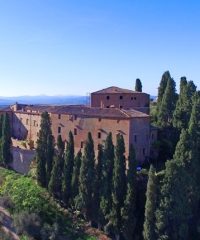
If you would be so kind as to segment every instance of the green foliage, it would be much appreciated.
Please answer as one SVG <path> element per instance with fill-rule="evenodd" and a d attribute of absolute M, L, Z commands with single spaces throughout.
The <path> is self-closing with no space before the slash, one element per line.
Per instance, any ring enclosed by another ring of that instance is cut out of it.
<path fill-rule="evenodd" d="M 71 196 L 72 198 L 72 191 L 71 187 L 72 181 L 72 176 L 74 164 L 74 141 L 72 132 L 70 130 L 69 134 L 69 138 L 66 149 L 65 155 L 65 159 L 64 164 L 62 189 L 63 191 L 63 201 L 67 207 L 68 205 L 69 207 L 69 203 Z"/>
<path fill-rule="evenodd" d="M 80 181 L 79 183 L 80 170 L 82 158 L 82 154 L 81 151 L 79 151 L 76 156 L 74 161 L 74 165 L 72 179 L 72 198 L 74 199 L 78 196 L 79 192 L 79 187 Z"/>
<path fill-rule="evenodd" d="M 112 202 L 112 179 L 113 175 L 114 159 L 114 147 L 112 139 L 112 133 L 109 133 L 107 137 L 105 142 L 102 160 L 102 178 L 101 191 L 100 210 L 101 218 L 102 223 L 105 223 L 105 219 L 107 218 L 111 208 Z"/>
<path fill-rule="evenodd" d="M 147 187 L 146 195 L 145 214 L 144 228 L 143 232 L 144 240 L 152 240 L 156 239 L 155 230 L 155 217 L 157 194 L 157 188 L 156 190 L 157 185 L 154 166 L 153 168 L 152 164 L 149 171 L 149 177 Z"/>
<path fill-rule="evenodd" d="M 135 151 L 133 145 L 130 146 L 128 162 L 127 182 L 127 188 L 126 197 L 124 203 L 124 205 L 121 211 L 122 219 L 122 232 L 125 239 L 129 240 L 133 239 L 135 229 L 136 225 L 136 160 Z"/>
<path fill-rule="evenodd" d="M 11 151 L 11 144 L 12 146 L 11 135 L 10 122 L 8 113 L 6 113 L 3 115 L 2 128 L 1 146 L 1 154 L 0 158 L 3 165 L 7 167 L 8 167 L 9 163 L 11 163 L 13 159 Z"/>
<path fill-rule="evenodd" d="M 178 100 L 176 104 L 176 108 L 173 115 L 173 123 L 174 127 L 176 127 L 180 132 L 182 128 L 187 129 L 190 118 L 192 107 L 192 97 L 194 94 L 196 90 L 196 87 L 192 81 L 187 82 L 186 77 L 182 77 L 180 81 L 180 92 Z"/>
<path fill-rule="evenodd" d="M 95 171 L 95 160 L 94 145 L 91 133 L 89 131 L 88 136 L 88 137 L 85 144 L 84 153 L 82 160 L 82 162 L 80 172 L 80 179 L 79 192 L 79 196 L 82 208 L 82 211 L 86 218 L 86 219 L 91 221 L 94 220 L 93 210 L 94 204 L 93 200 L 94 192 Z"/>
<path fill-rule="evenodd" d="M 158 126 L 165 127 L 171 126 L 172 124 L 172 120 L 173 114 L 176 104 L 177 97 L 176 92 L 176 85 L 174 80 L 170 77 L 167 82 L 167 85 L 164 93 L 162 98 L 162 102 L 160 103 L 159 110 L 157 117 L 158 118 L 157 120 Z"/>
<path fill-rule="evenodd" d="M 140 92 L 142 92 L 142 85 L 141 80 L 137 78 L 135 84 L 135 91 Z"/>
<path fill-rule="evenodd" d="M 115 151 L 114 167 L 113 172 L 113 183 L 112 204 L 112 208 L 109 219 L 111 223 L 114 230 L 115 235 L 117 236 L 120 234 L 122 217 L 121 212 L 124 202 L 126 194 L 126 179 L 125 168 L 126 170 L 125 163 L 125 155 L 124 157 L 125 152 L 125 148 L 124 139 L 122 135 L 118 134 L 117 137 L 117 141 Z"/>
<path fill-rule="evenodd" d="M 40 185 L 44 187 L 47 187 L 49 182 L 52 169 L 53 157 L 54 150 L 53 139 L 51 128 L 51 123 L 49 115 L 47 112 L 43 112 L 41 116 L 41 123 L 40 127 L 39 136 L 37 143 L 36 153 L 37 169 L 37 180 Z"/>

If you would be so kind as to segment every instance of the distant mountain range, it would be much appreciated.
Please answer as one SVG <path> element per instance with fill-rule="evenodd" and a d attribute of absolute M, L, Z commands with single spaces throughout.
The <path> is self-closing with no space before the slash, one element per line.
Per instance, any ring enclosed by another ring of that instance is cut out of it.
<path fill-rule="evenodd" d="M 90 103 L 90 97 L 88 96 L 47 96 L 41 95 L 43 96 L 28 96 L 10 97 L 0 97 L 0 105 L 2 106 L 6 106 L 11 105 L 17 102 L 23 104 L 38 104 L 57 105 L 62 105 L 73 104 L 71 105 L 78 104 L 86 104 L 86 105 Z"/>
<path fill-rule="evenodd" d="M 88 96 L 48 96 L 42 95 L 40 96 L 28 96 L 10 97 L 0 97 L 0 106 L 1 108 L 4 107 L 14 104 L 17 102 L 23 104 L 33 104 L 52 105 L 71 105 L 80 104 L 89 105 L 90 103 L 90 97 Z M 149 97 L 152 99 L 153 99 L 157 98 L 154 96 Z"/>

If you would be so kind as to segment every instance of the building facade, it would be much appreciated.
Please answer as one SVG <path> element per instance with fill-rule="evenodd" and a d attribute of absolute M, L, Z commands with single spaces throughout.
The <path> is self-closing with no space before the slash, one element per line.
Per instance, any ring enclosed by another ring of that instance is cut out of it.
<path fill-rule="evenodd" d="M 127 157 L 130 144 L 133 144 L 135 148 L 138 161 L 143 162 L 149 159 L 152 141 L 156 140 L 155 132 L 152 133 L 150 124 L 149 107 L 149 95 L 144 93 L 135 92 L 130 90 L 122 89 L 115 87 L 111 87 L 91 94 L 91 106 L 78 105 L 56 106 L 28 105 L 17 104 L 17 103 L 10 107 L 10 111 L 12 128 L 12 134 L 14 139 L 32 141 L 35 147 L 37 142 L 41 119 L 41 114 L 46 111 L 49 113 L 52 124 L 52 131 L 55 141 L 60 134 L 63 140 L 67 141 L 69 130 L 74 134 L 75 152 L 83 149 L 89 131 L 91 132 L 94 142 L 95 151 L 97 154 L 98 145 L 104 143 L 107 136 L 110 132 L 112 133 L 114 146 L 116 143 L 116 138 L 117 134 L 122 134 L 124 138 L 126 150 L 126 157 Z"/>

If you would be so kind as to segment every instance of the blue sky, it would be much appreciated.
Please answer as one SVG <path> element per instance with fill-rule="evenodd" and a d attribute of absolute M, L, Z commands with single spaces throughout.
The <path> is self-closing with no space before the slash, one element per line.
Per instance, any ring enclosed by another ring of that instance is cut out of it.
<path fill-rule="evenodd" d="M 136 78 L 140 78 L 143 84 L 143 91 L 156 95 L 161 76 L 165 70 L 169 70 L 172 76 L 176 80 L 178 88 L 180 76 L 184 76 L 193 81 L 200 87 L 200 76 L 199 72 L 200 66 L 200 1 L 189 0 L 86 0 L 0 0 L 0 96 L 37 95 L 41 94 L 52 95 L 85 95 L 91 92 L 113 85 L 133 89 Z"/>

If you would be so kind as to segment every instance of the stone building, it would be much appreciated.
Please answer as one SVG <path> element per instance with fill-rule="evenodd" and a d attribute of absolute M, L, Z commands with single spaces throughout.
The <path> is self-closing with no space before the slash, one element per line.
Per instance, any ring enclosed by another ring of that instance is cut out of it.
<path fill-rule="evenodd" d="M 73 132 L 76 152 L 84 148 L 84 143 L 87 137 L 88 132 L 91 132 L 94 140 L 95 151 L 97 154 L 98 144 L 99 144 L 104 142 L 109 132 L 112 132 L 114 145 L 116 142 L 116 135 L 120 133 L 124 137 L 126 149 L 126 156 L 128 155 L 128 151 L 130 144 L 133 144 L 136 150 L 137 159 L 142 162 L 149 159 L 151 142 L 156 140 L 156 130 L 151 131 L 149 111 L 149 94 L 141 93 L 115 87 L 111 87 L 91 94 L 91 106 L 77 105 L 55 106 L 32 105 L 16 104 L 10 106 L 9 112 L 11 116 L 12 132 L 13 137 L 20 140 L 32 141 L 36 145 L 38 134 L 40 129 L 41 113 L 47 111 L 50 115 L 52 126 L 52 131 L 55 141 L 60 134 L 63 140 L 67 140 L 69 131 Z"/>

